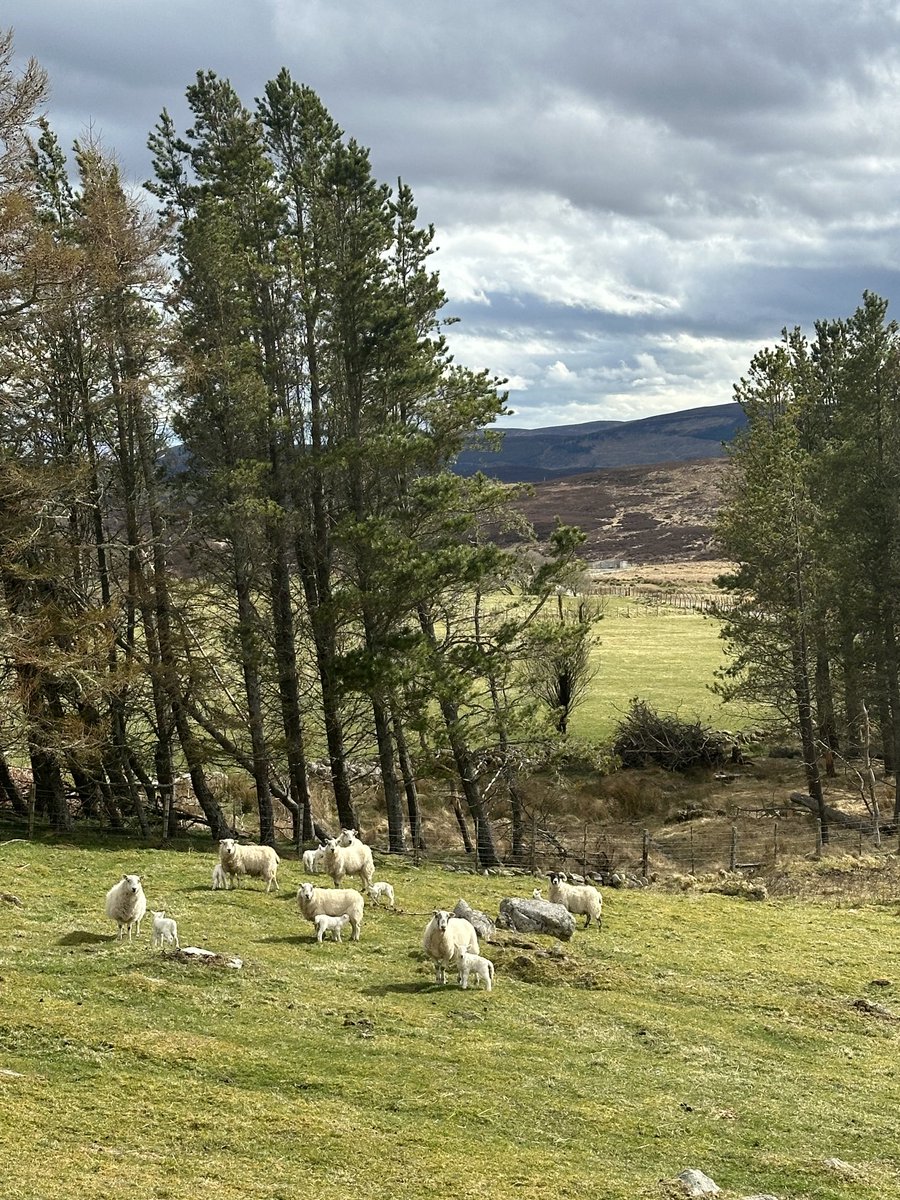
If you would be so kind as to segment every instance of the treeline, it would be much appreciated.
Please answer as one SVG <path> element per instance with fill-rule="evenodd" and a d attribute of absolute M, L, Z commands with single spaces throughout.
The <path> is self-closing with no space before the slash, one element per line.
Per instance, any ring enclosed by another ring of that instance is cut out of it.
<path fill-rule="evenodd" d="M 253 780 L 261 841 L 273 841 L 276 800 L 290 812 L 297 841 L 313 837 L 307 759 L 325 756 L 339 822 L 357 826 L 348 764 L 356 757 L 377 756 L 392 849 L 400 852 L 419 825 L 416 778 L 440 770 L 477 825 L 481 862 L 498 861 L 492 818 L 474 760 L 488 746 L 498 759 L 514 849 L 524 844 L 514 747 L 536 720 L 528 679 L 564 676 L 587 635 L 585 622 L 544 606 L 572 569 L 580 534 L 561 527 L 543 556 L 501 551 L 489 535 L 511 520 L 508 488 L 482 478 L 460 479 L 448 467 L 467 440 L 503 412 L 502 381 L 455 365 L 442 337 L 444 295 L 429 262 L 434 231 L 419 226 L 412 192 L 401 180 L 393 190 L 373 178 L 367 151 L 340 131 L 315 94 L 282 71 L 249 109 L 226 81 L 202 72 L 187 92 L 193 125 L 180 132 L 165 111 L 151 137 L 154 204 L 125 187 L 113 158 L 89 140 L 75 145 L 74 174 L 41 110 L 46 82 L 35 63 L 16 76 L 10 34 L 0 42 L 0 533 L 0 788 L 20 812 L 25 806 L 10 766 L 30 762 L 37 807 L 62 831 L 78 812 L 149 832 L 152 812 L 172 813 L 174 777 L 186 769 L 213 838 L 226 836 L 229 824 L 209 780 L 210 766 L 241 768 Z M 557 706 L 548 724 L 566 728 Z"/>
<path fill-rule="evenodd" d="M 722 683 L 725 692 L 773 703 L 792 721 L 802 743 L 808 787 L 827 829 L 821 774 L 839 755 L 855 762 L 861 793 L 878 823 L 872 757 L 882 755 L 885 774 L 895 776 L 900 754 L 900 455 L 900 328 L 887 318 L 887 301 L 869 292 L 850 318 L 817 322 L 812 339 L 797 329 L 785 332 L 779 345 L 758 352 L 734 394 L 748 416 L 748 427 L 735 440 L 718 534 L 725 553 L 739 565 L 725 581 L 739 601 L 725 616 L 725 634 L 737 656 Z"/>

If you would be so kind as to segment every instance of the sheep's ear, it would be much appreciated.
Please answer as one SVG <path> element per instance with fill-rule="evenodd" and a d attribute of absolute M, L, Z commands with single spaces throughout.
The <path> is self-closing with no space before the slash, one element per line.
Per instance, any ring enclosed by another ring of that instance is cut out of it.
<path fill-rule="evenodd" d="M 439 915 L 439 910 L 433 910 L 433 916 L 436 917 Z"/>

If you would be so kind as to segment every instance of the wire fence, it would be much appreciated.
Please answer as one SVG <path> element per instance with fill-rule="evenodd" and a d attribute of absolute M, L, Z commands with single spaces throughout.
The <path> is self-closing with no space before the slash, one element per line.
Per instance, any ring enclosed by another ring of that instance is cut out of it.
<path fill-rule="evenodd" d="M 731 611 L 735 604 L 734 598 L 720 591 L 710 592 L 691 592 L 671 590 L 665 591 L 632 584 L 595 584 L 593 591 L 598 596 L 613 596 L 636 600 L 639 604 L 633 609 L 629 608 L 622 611 L 632 614 L 642 609 L 650 613 L 658 613 L 661 608 L 707 613 Z"/>

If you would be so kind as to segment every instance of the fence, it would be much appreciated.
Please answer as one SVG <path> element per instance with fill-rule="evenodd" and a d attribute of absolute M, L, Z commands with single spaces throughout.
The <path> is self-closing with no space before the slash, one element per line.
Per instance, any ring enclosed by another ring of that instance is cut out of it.
<path fill-rule="evenodd" d="M 657 613 L 662 608 L 705 613 L 731 611 L 735 603 L 734 598 L 722 592 L 705 592 L 663 591 L 632 584 L 610 584 L 596 584 L 593 591 L 600 596 L 614 596 L 636 600 L 647 610 Z"/>

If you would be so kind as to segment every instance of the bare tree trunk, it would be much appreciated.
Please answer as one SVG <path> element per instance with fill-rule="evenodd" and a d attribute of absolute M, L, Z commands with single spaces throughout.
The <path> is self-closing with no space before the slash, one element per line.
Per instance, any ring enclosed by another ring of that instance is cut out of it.
<path fill-rule="evenodd" d="M 269 773 L 269 758 L 266 742 L 258 664 L 258 622 L 250 591 L 252 564 L 242 537 L 233 537 L 235 587 L 238 604 L 239 638 L 253 760 L 253 775 L 256 791 L 259 820 L 259 839 L 262 844 L 274 845 L 274 813 L 268 779 Z"/>
<path fill-rule="evenodd" d="M 805 771 L 809 795 L 816 803 L 821 823 L 823 844 L 829 841 L 826 809 L 818 765 L 813 719 L 805 637 L 801 631 L 792 649 L 793 678 Z"/>
<path fill-rule="evenodd" d="M 459 790 L 457 785 L 454 782 L 451 786 L 451 796 L 454 812 L 461 835 L 465 851 L 468 854 L 473 853 L 474 849 L 462 809 L 460 802 Z"/>
<path fill-rule="evenodd" d="M 415 775 L 402 723 L 396 705 L 392 702 L 391 707 L 393 728 L 406 796 L 410 828 L 414 846 L 417 850 L 426 850 L 426 845 L 421 830 L 420 810 Z"/>
<path fill-rule="evenodd" d="M 0 751 L 0 789 L 4 792 L 16 815 L 21 816 L 27 816 L 28 809 L 13 778 L 7 762 L 4 755 Z"/>

